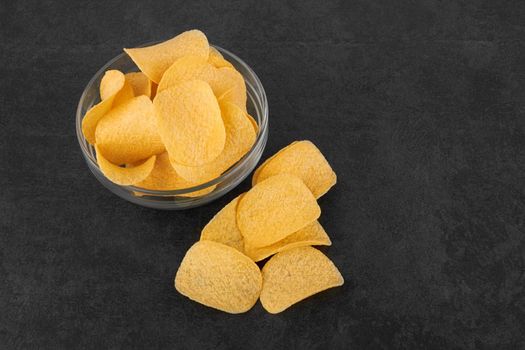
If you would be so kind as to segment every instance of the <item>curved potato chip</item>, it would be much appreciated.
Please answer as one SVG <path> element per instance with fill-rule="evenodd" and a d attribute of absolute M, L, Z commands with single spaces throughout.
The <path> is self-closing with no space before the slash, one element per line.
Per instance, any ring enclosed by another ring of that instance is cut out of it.
<path fill-rule="evenodd" d="M 106 114 L 110 110 L 114 99 L 114 95 L 108 98 L 93 106 L 85 115 L 82 121 L 82 132 L 87 141 L 92 145 L 94 145 L 96 141 L 95 136 L 96 127 L 98 123 Z"/>
<path fill-rule="evenodd" d="M 95 133 L 98 123 L 112 108 L 133 97 L 133 92 L 131 86 L 127 84 L 123 73 L 117 70 L 111 70 L 106 72 L 101 81 L 100 86 L 101 102 L 100 102 L 87 111 L 82 121 L 82 132 L 87 141 L 91 144 L 95 144 Z"/>
<path fill-rule="evenodd" d="M 106 159 L 115 164 L 132 163 L 149 157 L 156 154 L 162 153 L 165 149 L 157 130 L 155 113 L 152 101 L 146 96 L 142 95 L 137 97 L 133 98 L 109 111 L 99 122 L 96 129 L 96 144 Z"/>
<path fill-rule="evenodd" d="M 323 245 L 327 246 L 331 245 L 330 239 L 324 229 L 318 221 L 315 221 L 311 224 L 310 224 L 296 232 L 277 242 L 271 245 L 263 247 L 253 247 L 247 244 L 244 245 L 244 254 L 246 255 L 256 262 L 264 259 L 267 257 L 279 252 L 297 247 L 316 245 Z"/>
<path fill-rule="evenodd" d="M 255 120 L 250 114 L 246 113 L 247 118 L 249 119 L 251 123 L 256 135 L 258 134 L 259 128 L 257 122 Z"/>
<path fill-rule="evenodd" d="M 258 178 L 259 174 L 262 170 L 266 164 L 267 164 L 273 159 L 280 153 L 292 145 L 298 142 L 299 141 L 294 141 L 289 145 L 280 150 L 275 154 L 267 159 L 254 171 L 252 179 L 252 187 L 256 185 Z"/>
<path fill-rule="evenodd" d="M 250 121 L 242 110 L 234 104 L 225 102 L 220 104 L 221 113 L 226 132 L 226 137 L 223 151 L 212 161 L 203 165 L 195 167 L 186 166 L 175 163 L 172 164 L 178 174 L 189 181 L 196 182 L 204 182 L 212 180 L 227 170 L 247 153 L 254 144 L 256 136 Z"/>
<path fill-rule="evenodd" d="M 173 63 L 166 71 L 163 75 L 157 89 L 158 93 L 166 89 L 179 84 L 182 82 L 190 80 L 201 80 L 207 82 L 212 81 L 215 74 L 215 68 L 207 62 L 205 57 L 188 55 L 180 58 Z"/>
<path fill-rule="evenodd" d="M 211 46 L 209 48 L 209 57 L 214 56 L 212 57 L 223 58 L 223 56 L 215 47 Z"/>
<path fill-rule="evenodd" d="M 101 80 L 99 88 L 101 100 L 107 99 L 113 95 L 115 96 L 112 106 L 112 108 L 134 97 L 133 89 L 123 73 L 117 70 L 107 70 Z"/>
<path fill-rule="evenodd" d="M 121 81 L 121 85 L 117 85 L 108 82 L 108 87 L 103 89 L 107 92 L 104 92 L 104 99 L 90 109 L 86 114 L 82 120 L 82 133 L 88 142 L 93 145 L 95 144 L 95 131 L 97 128 L 98 122 L 110 111 L 113 106 L 117 106 L 123 102 L 128 100 L 133 97 L 133 92 L 130 85 L 126 83 L 126 80 L 115 79 Z M 107 78 L 112 80 L 116 77 L 112 72 Z M 119 73 L 124 77 L 123 73 L 116 71 Z M 102 80 L 104 81 L 105 74 Z M 112 93 L 108 95 L 109 91 Z"/>
<path fill-rule="evenodd" d="M 198 30 L 191 30 L 182 33 L 171 39 L 161 43 L 147 47 L 123 49 L 131 58 L 143 73 L 147 75 L 149 79 L 156 83 L 159 83 L 164 73 L 178 58 L 189 55 L 201 56 L 207 60 L 209 52 L 208 40 L 204 34 Z"/>
<path fill-rule="evenodd" d="M 219 105 L 209 85 L 202 81 L 195 80 L 182 83 L 158 93 L 154 101 L 156 111 L 159 133 L 172 160 L 180 164 L 192 166 L 198 166 L 209 162 L 216 158 L 223 150 L 226 136 L 224 124 L 222 120 Z"/>
<path fill-rule="evenodd" d="M 225 67 L 234 68 L 232 64 L 225 59 L 223 57 L 221 53 L 213 47 L 210 46 L 209 50 L 208 63 L 209 63 L 214 66 L 214 67 L 219 68 Z"/>
<path fill-rule="evenodd" d="M 178 175 L 171 165 L 167 151 L 157 156 L 154 167 L 150 174 L 142 181 L 135 184 L 135 186 L 145 189 L 152 190 L 168 191 L 173 190 L 179 190 L 197 186 L 198 184 L 189 182 Z M 215 189 L 216 185 L 213 185 L 200 190 L 185 194 L 179 196 L 192 197 L 202 196 L 211 192 Z"/>
<path fill-rule="evenodd" d="M 287 173 L 299 177 L 307 186 L 312 192 L 316 198 L 320 198 L 324 194 L 336 183 L 337 179 L 335 173 L 325 158 L 316 146 L 309 141 L 298 141 L 284 148 L 257 169 L 253 178 L 253 183 L 255 184 L 277 174 Z"/>
<path fill-rule="evenodd" d="M 281 174 L 269 178 L 259 183 L 246 193 L 239 202 L 237 214 L 237 223 L 246 243 L 254 247 L 264 247 L 281 240 L 304 227 L 319 218 L 321 211 L 315 199 L 310 191 L 300 179 L 292 175 L 286 174 Z"/>
<path fill-rule="evenodd" d="M 292 305 L 304 299 L 327 289 L 343 285 L 344 279 L 333 262 L 317 249 L 310 247 L 298 247 L 278 253 L 271 258 L 265 265 L 262 270 L 263 278 L 263 286 L 260 297 L 261 303 L 268 312 L 275 314 L 283 311 Z"/>
<path fill-rule="evenodd" d="M 262 285 L 261 273 L 257 265 L 247 257 L 235 249 L 222 244 L 210 241 L 199 241 L 188 250 L 176 274 L 175 281 L 175 287 L 179 293 L 201 304 L 233 314 L 246 312 L 253 307 L 259 296 Z"/>
<path fill-rule="evenodd" d="M 104 73 L 104 75 L 101 80 L 99 88 L 100 96 L 101 100 L 104 100 L 115 94 L 122 89 L 125 82 L 125 75 L 121 72 L 117 70 L 109 70 Z"/>
<path fill-rule="evenodd" d="M 244 252 L 244 244 L 242 235 L 237 226 L 236 220 L 237 206 L 239 201 L 243 194 L 241 194 L 230 202 L 217 213 L 202 230 L 200 240 L 209 240 L 224 244 L 236 249 L 242 253 Z"/>
<path fill-rule="evenodd" d="M 108 179 L 117 184 L 125 186 L 133 185 L 147 178 L 153 169 L 155 164 L 156 156 L 152 156 L 143 163 L 132 168 L 124 168 L 114 164 L 107 160 L 99 150 L 97 144 L 95 146 L 97 162 L 102 172 Z"/>
<path fill-rule="evenodd" d="M 166 89 L 179 84 L 182 82 L 192 80 L 202 80 L 209 84 L 218 100 L 222 100 L 237 104 L 244 112 L 246 109 L 246 90 L 244 80 L 240 74 L 232 68 L 222 69 L 217 68 L 201 57 L 191 55 L 182 57 L 173 63 L 164 74 L 158 86 L 157 93 Z"/>
<path fill-rule="evenodd" d="M 152 81 L 151 82 L 151 91 L 150 98 L 152 101 L 155 97 L 157 93 L 158 85 L 158 84 Z"/>
<path fill-rule="evenodd" d="M 150 98 L 151 94 L 152 83 L 149 79 L 144 73 L 140 72 L 133 72 L 125 74 L 125 78 L 132 88 L 135 96 L 139 96 L 144 95 Z"/>
<path fill-rule="evenodd" d="M 246 112 L 247 95 L 245 81 L 241 74 L 233 68 L 224 67 L 216 69 L 213 79 L 209 83 L 216 96 L 217 96 L 224 102 L 230 102 L 236 105 Z"/>

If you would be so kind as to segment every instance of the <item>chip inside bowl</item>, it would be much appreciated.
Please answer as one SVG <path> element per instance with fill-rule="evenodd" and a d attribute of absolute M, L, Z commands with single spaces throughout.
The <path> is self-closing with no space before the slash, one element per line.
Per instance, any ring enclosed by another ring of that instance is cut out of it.
<path fill-rule="evenodd" d="M 171 39 L 161 43 L 151 46 L 139 48 L 129 48 L 124 50 L 148 78 L 154 82 L 159 83 L 164 73 L 177 59 L 187 55 L 200 56 L 207 60 L 209 53 L 209 45 L 206 36 L 200 30 L 191 30 L 182 33 Z"/>
<path fill-rule="evenodd" d="M 131 168 L 127 167 L 121 167 L 112 163 L 106 159 L 100 149 L 95 144 L 96 155 L 98 164 L 103 174 L 114 183 L 125 186 L 133 185 L 147 178 L 154 168 L 156 158 L 155 154 L 145 161 Z"/>
<path fill-rule="evenodd" d="M 175 61 L 166 71 L 163 75 L 156 92 L 160 92 L 168 88 L 179 84 L 182 82 L 190 80 L 201 80 L 209 83 L 214 77 L 216 70 L 211 64 L 209 64 L 206 58 L 199 56 L 188 55 L 190 56 L 184 56 Z"/>
<path fill-rule="evenodd" d="M 217 68 L 227 67 L 235 69 L 234 68 L 234 66 L 223 57 L 221 53 L 214 48 L 210 47 L 208 62 L 212 65 Z"/>
<path fill-rule="evenodd" d="M 215 159 L 210 162 L 200 166 L 187 166 L 179 164 L 174 161 L 173 166 L 179 175 L 191 182 L 204 182 L 212 180 L 227 170 L 247 153 L 251 148 L 255 142 L 256 136 L 251 122 L 247 116 L 240 108 L 233 104 L 228 102 L 222 102 L 220 105 L 222 120 L 223 120 L 226 132 L 225 144 L 223 150 Z"/>
<path fill-rule="evenodd" d="M 147 96 L 142 95 L 137 97 L 133 98 L 109 111 L 99 122 L 96 129 L 96 143 L 100 151 L 104 154 L 105 158 L 115 164 L 133 163 L 164 152 L 165 148 L 157 130 L 157 124 L 153 104 Z"/>
<path fill-rule="evenodd" d="M 212 80 L 209 83 L 216 96 L 220 97 L 221 101 L 233 103 L 239 107 L 246 113 L 247 94 L 245 82 L 241 74 L 234 69 L 227 67 L 217 68 Z"/>
<path fill-rule="evenodd" d="M 157 156 L 154 167 L 148 177 L 142 181 L 135 184 L 134 186 L 149 190 L 168 191 L 179 190 L 191 188 L 203 184 L 201 183 L 192 183 L 182 178 L 173 168 L 170 161 L 167 152 L 165 152 Z M 199 197 L 211 193 L 216 187 L 216 185 L 211 185 L 202 189 L 178 195 L 180 196 L 187 197 Z M 129 165 L 130 168 L 135 165 Z"/>
<path fill-rule="evenodd" d="M 193 80 L 184 82 L 158 93 L 154 100 L 154 104 L 156 111 L 158 130 L 171 159 L 176 163 L 189 166 L 197 166 L 205 164 L 215 159 L 224 149 L 226 134 L 218 102 L 209 85 L 205 82 L 198 80 Z"/>
<path fill-rule="evenodd" d="M 140 72 L 131 72 L 126 74 L 125 75 L 125 80 L 129 83 L 133 90 L 134 96 L 139 96 L 144 95 L 152 99 L 152 82 L 144 73 Z"/>
<path fill-rule="evenodd" d="M 103 73 L 98 87 L 101 101 L 88 110 L 82 120 L 82 132 L 86 141 L 96 147 L 97 154 L 96 161 L 108 180 L 123 186 L 132 185 L 139 188 L 125 191 L 136 196 L 162 197 L 161 201 L 168 201 L 163 197 L 182 196 L 204 196 L 223 184 L 219 189 L 224 194 L 237 179 L 236 173 L 217 180 L 218 184 L 209 186 L 205 184 L 218 178 L 241 160 L 253 148 L 258 130 L 255 121 L 246 112 L 247 93 L 244 78 L 218 50 L 210 46 L 205 35 L 197 30 L 190 30 L 164 42 L 152 46 L 124 49 L 140 71 L 134 68 L 124 72 L 112 68 Z M 111 62 L 111 67 L 128 67 L 129 62 L 126 57 L 119 57 Z M 93 83 L 89 83 L 90 92 L 83 95 L 83 108 L 93 101 Z M 252 79 L 253 73 L 248 69 L 242 69 L 248 80 Z M 245 66 L 232 54 L 232 62 L 237 62 L 236 66 Z M 261 151 L 257 149 L 249 155 L 259 157 Z M 246 176 L 247 170 L 239 166 L 241 176 Z M 190 193 L 186 189 L 194 187 L 199 189 Z M 256 83 L 255 87 L 262 92 L 262 87 Z M 159 193 L 163 191 L 178 191 L 175 193 Z M 253 101 L 257 111 L 259 102 Z M 193 201 L 188 201 L 188 206 L 193 206 Z M 242 164 L 252 166 L 247 161 Z M 156 156 L 153 163 L 151 156 Z M 85 146 L 81 140 L 83 151 Z"/>
<path fill-rule="evenodd" d="M 90 109 L 86 113 L 82 121 L 82 132 L 87 141 L 92 145 L 96 143 L 95 136 L 96 128 L 99 122 L 111 109 L 114 105 L 118 105 L 127 100 L 133 97 L 133 92 L 131 86 L 127 83 L 124 75 L 122 72 L 115 70 L 106 72 L 101 81 L 100 89 L 101 101 Z"/>

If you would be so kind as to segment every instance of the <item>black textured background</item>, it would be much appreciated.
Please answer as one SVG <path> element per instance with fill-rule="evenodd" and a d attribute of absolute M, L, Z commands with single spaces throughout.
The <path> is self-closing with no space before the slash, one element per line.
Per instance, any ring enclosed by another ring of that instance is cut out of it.
<path fill-rule="evenodd" d="M 525 245 L 524 241 L 525 217 L 525 3 L 521 1 L 241 1 L 154 1 L 150 3 L 86 1 L 75 3 L 65 1 L 2 1 L 0 7 L 0 345 L 1 349 L 52 348 L 252 348 L 408 348 L 525 349 Z M 141 208 L 115 197 L 97 182 L 84 163 L 75 137 L 74 114 L 82 90 L 95 71 L 124 47 L 167 38 L 189 28 L 200 28 L 213 42 L 236 53 L 257 71 L 266 89 L 271 110 L 269 141 L 264 158 L 296 139 L 311 139 L 326 155 L 339 176 L 339 184 L 319 201 L 323 211 L 321 220 L 334 242 L 326 251 L 347 278 L 344 287 L 318 295 L 278 315 L 267 314 L 258 303 L 248 314 L 229 315 L 192 303 L 174 291 L 172 283 L 177 266 L 205 223 L 225 204 L 248 186 L 248 182 L 215 203 L 186 212 L 164 212 Z"/>

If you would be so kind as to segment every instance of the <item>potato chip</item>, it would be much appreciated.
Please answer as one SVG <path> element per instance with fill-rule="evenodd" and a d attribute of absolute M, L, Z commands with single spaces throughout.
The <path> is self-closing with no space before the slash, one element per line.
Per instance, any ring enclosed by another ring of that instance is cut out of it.
<path fill-rule="evenodd" d="M 333 262 L 317 249 L 310 247 L 299 247 L 280 252 L 273 256 L 265 265 L 262 270 L 263 278 L 263 286 L 260 297 L 261 302 L 264 308 L 269 312 L 275 314 L 283 311 L 292 305 L 308 297 L 327 289 L 343 285 L 344 279 Z"/>
<path fill-rule="evenodd" d="M 104 73 L 104 75 L 101 80 L 99 88 L 100 95 L 100 99 L 104 100 L 115 94 L 122 89 L 125 82 L 125 75 L 121 72 L 117 70 L 109 70 Z"/>
<path fill-rule="evenodd" d="M 146 96 L 142 95 L 131 99 L 124 103 L 110 110 L 99 122 L 96 129 L 96 142 L 99 149 L 107 160 L 115 164 L 132 163 L 149 157 L 156 154 L 162 153 L 165 149 L 157 130 L 155 113 L 152 101 Z"/>
<path fill-rule="evenodd" d="M 246 91 L 246 87 L 244 79 L 240 73 L 234 69 L 226 67 L 216 69 L 213 79 L 209 83 L 216 96 L 220 98 L 222 102 L 230 102 L 236 105 L 246 112 L 247 95 Z"/>
<path fill-rule="evenodd" d="M 269 178 L 259 183 L 246 193 L 239 203 L 237 215 L 237 223 L 246 243 L 254 247 L 260 247 L 267 246 L 281 240 L 316 220 L 320 215 L 320 209 L 315 199 L 310 191 L 300 179 L 292 175 L 286 174 L 280 174 Z"/>
<path fill-rule="evenodd" d="M 246 111 L 246 89 L 243 77 L 235 70 L 231 68 L 216 68 L 201 57 L 193 56 L 184 56 L 176 61 L 164 74 L 159 84 L 157 92 L 160 92 L 166 89 L 179 84 L 182 82 L 192 80 L 202 80 L 209 84 L 218 100 L 234 103 L 244 111 Z"/>
<path fill-rule="evenodd" d="M 225 67 L 234 68 L 232 64 L 223 58 L 222 54 L 217 50 L 215 48 L 210 46 L 209 50 L 208 63 L 209 63 L 214 66 L 214 67 L 219 68 Z"/>
<path fill-rule="evenodd" d="M 117 70 L 107 70 L 102 79 L 99 87 L 101 100 L 104 100 L 108 98 L 113 95 L 115 95 L 113 102 L 112 107 L 119 105 L 134 97 L 134 95 L 132 87 L 126 79 L 124 74 Z"/>
<path fill-rule="evenodd" d="M 204 57 L 188 55 L 180 58 L 169 67 L 164 74 L 158 86 L 157 91 L 159 93 L 164 90 L 185 81 L 192 80 L 201 80 L 207 82 L 213 81 L 216 70 L 213 66 L 209 64 Z"/>
<path fill-rule="evenodd" d="M 201 304 L 233 314 L 246 312 L 253 307 L 259 297 L 262 285 L 261 273 L 257 265 L 247 257 L 232 247 L 211 241 L 199 241 L 188 250 L 176 274 L 175 281 L 175 287 L 179 293 Z"/>
<path fill-rule="evenodd" d="M 143 73 L 147 75 L 149 79 L 156 83 L 159 83 L 165 71 L 179 58 L 188 55 L 200 56 L 207 60 L 209 52 L 209 46 L 206 36 L 200 30 L 189 30 L 167 41 L 148 47 L 125 49 L 124 50 L 131 58 Z"/>
<path fill-rule="evenodd" d="M 217 58 L 223 58 L 223 56 L 215 47 L 211 46 L 209 48 L 209 54 L 208 59 L 210 59 L 210 57 Z"/>
<path fill-rule="evenodd" d="M 117 70 L 111 70 L 106 72 L 101 81 L 100 87 L 101 101 L 88 110 L 82 121 L 82 131 L 87 141 L 91 144 L 95 144 L 95 131 L 98 123 L 110 110 L 114 106 L 116 106 L 133 97 L 133 92 L 130 85 L 126 83 L 124 74 Z"/>
<path fill-rule="evenodd" d="M 316 198 L 320 198 L 324 194 L 336 183 L 336 175 L 325 158 L 316 146 L 309 141 L 300 141 L 286 147 L 262 165 L 256 172 L 253 178 L 253 183 L 255 184 L 277 174 L 287 173 L 299 177 L 307 186 L 312 192 Z"/>
<path fill-rule="evenodd" d="M 146 179 L 134 185 L 144 189 L 153 190 L 168 191 L 185 189 L 199 185 L 196 183 L 190 183 L 178 175 L 171 165 L 167 151 L 157 156 L 155 164 L 153 169 Z M 203 189 L 179 196 L 192 197 L 198 197 L 210 193 L 215 189 L 216 185 L 212 185 Z"/>
<path fill-rule="evenodd" d="M 182 83 L 158 93 L 154 101 L 157 116 L 158 130 L 171 159 L 180 165 L 197 166 L 210 162 L 218 156 L 223 150 L 226 136 L 225 129 L 218 103 L 209 85 L 202 81 L 194 80 Z"/>
<path fill-rule="evenodd" d="M 246 113 L 246 115 L 250 122 L 251 123 L 256 135 L 258 134 L 259 128 L 257 123 L 253 117 L 250 114 Z"/>
<path fill-rule="evenodd" d="M 289 147 L 293 145 L 299 141 L 294 141 L 289 145 L 280 150 L 275 154 L 267 159 L 254 171 L 252 179 L 252 187 L 256 185 L 258 181 L 257 182 L 259 174 L 262 170 L 266 164 L 267 164 L 279 154 Z"/>
<path fill-rule="evenodd" d="M 152 83 L 149 79 L 144 73 L 140 72 L 133 72 L 125 74 L 125 80 L 129 83 L 133 90 L 134 96 L 139 96 L 144 95 L 150 98 L 151 94 Z"/>
<path fill-rule="evenodd" d="M 224 148 L 217 158 L 206 164 L 195 167 L 190 167 L 174 163 L 173 166 L 179 175 L 189 181 L 196 182 L 204 182 L 212 180 L 227 170 L 247 153 L 254 144 L 256 136 L 250 121 L 242 110 L 232 103 L 225 102 L 220 104 L 221 113 L 226 132 L 226 138 Z"/>
<path fill-rule="evenodd" d="M 158 84 L 152 81 L 151 82 L 151 91 L 150 98 L 152 101 L 155 97 L 157 93 L 158 85 Z"/>
<path fill-rule="evenodd" d="M 209 240 L 224 244 L 236 249 L 242 253 L 244 252 L 244 244 L 242 235 L 237 226 L 236 220 L 237 206 L 242 194 L 234 199 L 217 213 L 202 230 L 200 240 Z"/>
<path fill-rule="evenodd" d="M 153 169 L 156 160 L 156 156 L 152 156 L 143 163 L 132 168 L 128 168 L 120 167 L 112 163 L 103 156 L 96 144 L 95 146 L 97 162 L 102 172 L 108 179 L 117 184 L 125 186 L 133 185 L 147 178 Z"/>
<path fill-rule="evenodd" d="M 256 262 L 264 259 L 267 257 L 279 252 L 297 247 L 315 245 L 323 245 L 327 246 L 331 245 L 330 239 L 321 225 L 318 221 L 314 221 L 313 223 L 306 226 L 298 231 L 271 245 L 263 247 L 253 247 L 247 244 L 244 245 L 244 254 L 246 255 Z"/>

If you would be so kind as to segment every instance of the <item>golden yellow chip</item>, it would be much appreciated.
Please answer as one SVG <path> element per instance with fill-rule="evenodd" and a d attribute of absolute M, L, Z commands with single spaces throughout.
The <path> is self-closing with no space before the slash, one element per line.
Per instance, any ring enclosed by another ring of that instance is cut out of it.
<path fill-rule="evenodd" d="M 157 130 L 156 119 L 153 104 L 148 97 L 142 95 L 131 99 L 110 110 L 99 122 L 96 129 L 96 144 L 106 159 L 115 164 L 133 163 L 156 154 L 162 153 L 165 149 Z"/>
<path fill-rule="evenodd" d="M 236 249 L 241 252 L 244 252 L 244 247 L 243 238 L 237 226 L 236 220 L 237 206 L 239 201 L 243 194 L 241 194 L 230 202 L 217 213 L 202 230 L 200 240 L 209 240 L 224 244 Z"/>
<path fill-rule="evenodd" d="M 312 192 L 317 199 L 324 194 L 335 184 L 337 179 L 335 173 L 325 158 L 316 146 L 309 141 L 299 141 L 288 146 L 280 151 L 257 169 L 253 178 L 253 185 L 275 175 L 285 173 L 297 176 L 303 181 Z"/>
<path fill-rule="evenodd" d="M 199 241 L 188 250 L 176 274 L 175 281 L 175 287 L 179 293 L 201 304 L 233 314 L 246 312 L 253 307 L 259 297 L 262 285 L 261 273 L 257 265 L 247 257 L 232 247 L 211 241 Z"/>
<path fill-rule="evenodd" d="M 202 81 L 195 80 L 182 83 L 158 93 L 154 101 L 156 111 L 159 133 L 172 160 L 179 164 L 191 166 L 198 166 L 212 161 L 221 153 L 224 147 L 226 135 L 218 103 L 209 85 Z"/>
<path fill-rule="evenodd" d="M 142 181 L 135 184 L 135 186 L 145 189 L 152 190 L 168 191 L 185 189 L 199 185 L 199 184 L 187 181 L 178 175 L 171 165 L 167 152 L 161 153 L 163 154 L 158 155 L 153 169 L 147 178 Z M 211 192 L 215 189 L 216 185 L 212 185 L 203 189 L 182 195 L 180 196 L 191 197 L 201 196 Z"/>
<path fill-rule="evenodd" d="M 259 128 L 257 123 L 253 117 L 250 114 L 246 113 L 247 118 L 250 120 L 250 124 L 251 123 L 256 135 L 258 134 Z"/>
<path fill-rule="evenodd" d="M 215 47 L 211 46 L 209 48 L 209 60 L 210 58 L 210 57 L 217 58 L 223 58 L 223 56 Z"/>
<path fill-rule="evenodd" d="M 157 93 L 158 85 L 158 84 L 151 81 L 151 91 L 150 98 L 152 101 L 155 97 Z"/>
<path fill-rule="evenodd" d="M 194 56 L 190 55 L 179 58 L 165 72 L 158 86 L 157 91 L 159 93 L 168 88 L 179 84 L 182 82 L 190 80 L 201 80 L 209 83 L 214 77 L 216 69 L 206 61 L 208 60 L 200 56 Z"/>
<path fill-rule="evenodd" d="M 116 106 L 132 98 L 133 96 L 133 92 L 131 86 L 126 83 L 124 74 L 117 70 L 111 70 L 106 72 L 101 81 L 100 88 L 101 102 L 93 106 L 85 115 L 82 121 L 82 131 L 87 141 L 91 144 L 95 144 L 95 133 L 98 122 L 110 111 L 113 106 Z"/>
<path fill-rule="evenodd" d="M 297 247 L 316 245 L 323 245 L 327 246 L 331 245 L 331 241 L 324 229 L 317 220 L 296 232 L 277 242 L 271 245 L 263 247 L 252 247 L 246 243 L 244 246 L 244 253 L 254 261 L 261 261 L 267 257 L 279 252 Z"/>
<path fill-rule="evenodd" d="M 107 70 L 102 79 L 99 87 L 101 100 L 107 99 L 113 95 L 115 95 L 113 102 L 112 107 L 119 105 L 134 97 L 133 89 L 123 73 L 117 70 Z"/>
<path fill-rule="evenodd" d="M 164 73 L 175 61 L 181 57 L 188 55 L 200 56 L 207 60 L 209 52 L 209 46 L 206 36 L 200 30 L 189 30 L 169 40 L 149 47 L 125 49 L 124 50 L 131 58 L 143 73 L 147 75 L 149 79 L 156 83 L 159 83 Z"/>
<path fill-rule="evenodd" d="M 125 80 L 129 83 L 133 90 L 134 96 L 139 96 L 144 95 L 150 98 L 151 96 L 152 82 L 144 73 L 140 72 L 133 72 L 125 74 Z"/>
<path fill-rule="evenodd" d="M 241 74 L 233 68 L 227 67 L 217 68 L 211 64 L 204 57 L 188 55 L 180 58 L 171 65 L 163 75 L 158 87 L 157 93 L 186 81 L 193 80 L 202 80 L 209 84 L 217 98 L 229 102 L 234 103 L 244 111 L 246 111 L 246 103 L 247 99 L 245 82 Z"/>
<path fill-rule="evenodd" d="M 253 247 L 264 247 L 281 240 L 304 227 L 319 218 L 321 211 L 315 199 L 310 191 L 300 179 L 292 175 L 282 174 L 267 179 L 259 183 L 246 193 L 239 202 L 237 216 L 237 223 L 246 243 Z"/>
<path fill-rule="evenodd" d="M 244 79 L 240 73 L 234 69 L 226 67 L 216 69 L 213 78 L 209 83 L 216 96 L 224 102 L 230 102 L 236 105 L 246 112 L 247 95 L 246 91 L 246 87 Z"/>
<path fill-rule="evenodd" d="M 254 171 L 252 179 L 252 187 L 256 185 L 258 178 L 259 174 L 262 170 L 266 164 L 267 164 L 273 159 L 280 153 L 284 151 L 284 150 L 298 142 L 299 141 L 294 141 L 289 145 L 280 150 L 275 154 L 267 159 Z"/>
<path fill-rule="evenodd" d="M 292 305 L 310 296 L 325 290 L 331 288 L 343 285 L 344 279 L 333 262 L 317 249 L 310 247 L 299 247 L 280 252 L 273 256 L 265 265 L 262 270 L 263 278 L 263 286 L 260 297 L 261 302 L 264 308 L 269 312 L 275 314 L 283 311 Z"/>
<path fill-rule="evenodd" d="M 156 156 L 152 156 L 143 163 L 132 168 L 124 168 L 114 164 L 107 160 L 99 149 L 97 145 L 95 146 L 97 162 L 102 172 L 108 179 L 117 184 L 125 186 L 133 185 L 147 178 L 153 169 L 156 160 Z"/>
<path fill-rule="evenodd" d="M 201 166 L 194 167 L 190 167 L 178 164 L 174 161 L 173 166 L 179 175 L 191 182 L 204 182 L 212 180 L 227 170 L 247 153 L 254 144 L 256 136 L 250 121 L 242 110 L 231 102 L 220 103 L 221 114 L 226 130 L 226 138 L 224 148 L 217 158 L 210 162 Z"/>
<path fill-rule="evenodd" d="M 210 64 L 217 68 L 228 67 L 233 68 L 233 65 L 229 62 L 223 58 L 222 54 L 214 48 L 210 46 L 208 61 Z"/>
<path fill-rule="evenodd" d="M 109 70 L 104 73 L 104 75 L 101 80 L 99 88 L 100 96 L 101 100 L 104 100 L 115 94 L 122 89 L 125 82 L 125 75 L 121 72 L 117 70 Z"/>

